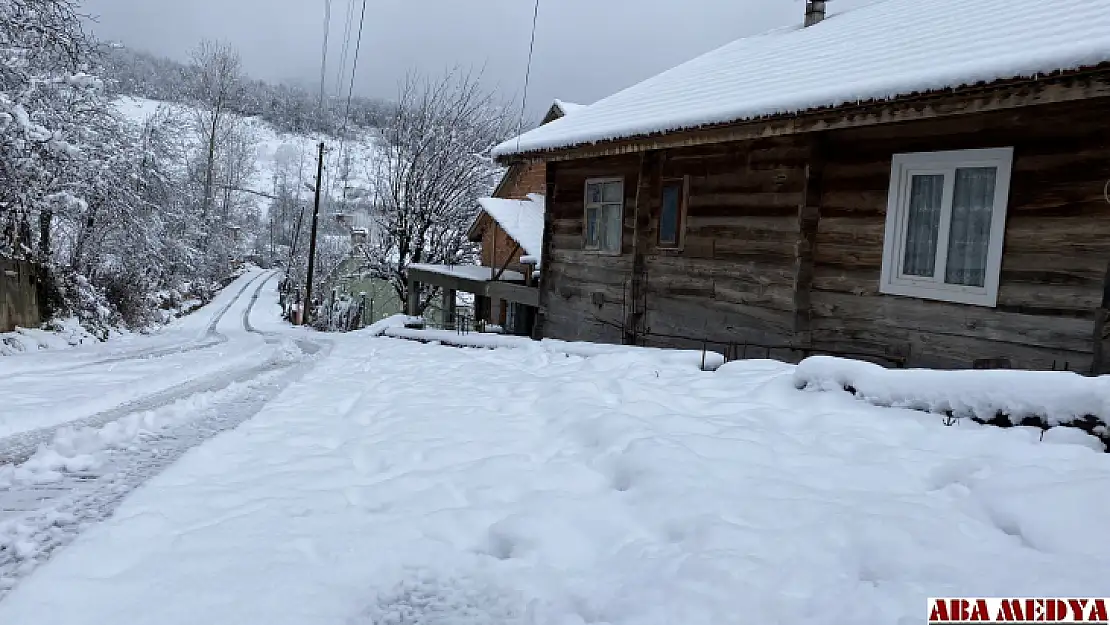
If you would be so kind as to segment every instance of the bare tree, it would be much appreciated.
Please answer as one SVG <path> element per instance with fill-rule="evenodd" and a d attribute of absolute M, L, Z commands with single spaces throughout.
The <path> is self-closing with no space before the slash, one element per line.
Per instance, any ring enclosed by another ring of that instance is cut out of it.
<path fill-rule="evenodd" d="M 202 217 L 206 219 L 210 216 L 215 200 L 215 182 L 218 154 L 222 141 L 234 134 L 232 110 L 236 107 L 242 92 L 242 76 L 241 61 L 237 52 L 228 45 L 204 40 L 193 53 L 192 59 L 196 76 L 193 88 L 193 97 L 197 105 L 196 121 L 198 133 L 202 138 L 205 146 Z"/>
<path fill-rule="evenodd" d="M 366 249 L 369 271 L 375 277 L 390 281 L 402 302 L 408 299 L 407 268 L 412 263 L 461 264 L 475 261 L 478 252 L 465 236 L 469 224 L 477 212 L 477 199 L 492 190 L 499 170 L 489 156 L 490 149 L 509 134 L 511 116 L 508 109 L 481 87 L 480 75 L 455 69 L 434 80 L 412 73 L 400 85 L 396 107 L 384 130 L 369 173 L 372 184 L 374 235 Z M 436 293 L 423 293 L 418 304 L 423 311 Z"/>

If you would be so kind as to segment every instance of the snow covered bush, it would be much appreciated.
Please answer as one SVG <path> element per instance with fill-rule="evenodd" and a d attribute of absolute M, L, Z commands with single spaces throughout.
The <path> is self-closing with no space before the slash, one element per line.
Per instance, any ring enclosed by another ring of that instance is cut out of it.
<path fill-rule="evenodd" d="M 814 356 L 800 363 L 794 373 L 795 386 L 800 389 L 815 391 L 846 391 L 860 399 L 879 406 L 905 408 L 944 415 L 948 424 L 964 418 L 980 423 L 1003 427 L 1029 426 L 1047 429 L 1058 426 L 1079 428 L 1098 437 L 1110 447 L 1110 431 L 1106 428 L 1110 414 L 1110 377 L 1089 378 L 1070 372 L 1003 370 L 970 370 L 948 371 L 916 369 L 906 370 L 887 369 L 875 364 L 825 356 Z"/>

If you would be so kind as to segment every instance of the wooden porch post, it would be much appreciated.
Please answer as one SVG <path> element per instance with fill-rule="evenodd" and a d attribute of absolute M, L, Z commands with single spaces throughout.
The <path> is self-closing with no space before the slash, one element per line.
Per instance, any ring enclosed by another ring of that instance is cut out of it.
<path fill-rule="evenodd" d="M 456 309 L 457 299 L 456 290 L 444 288 L 442 291 L 442 320 L 444 329 L 454 329 L 456 318 Z"/>
<path fill-rule="evenodd" d="M 825 154 L 824 136 L 818 134 L 811 137 L 809 149 L 809 157 L 805 169 L 805 182 L 798 214 L 798 235 L 795 252 L 794 299 L 794 321 L 793 325 L 794 347 L 804 349 L 812 347 L 812 311 L 811 292 L 813 287 L 816 241 L 820 217 L 820 211 Z"/>
<path fill-rule="evenodd" d="M 1107 372 L 1107 330 L 1110 319 L 1110 263 L 1108 265 L 1104 279 L 1104 289 L 1101 307 L 1096 310 L 1092 341 L 1092 359 L 1090 374 L 1096 376 Z"/>
<path fill-rule="evenodd" d="M 633 256 L 630 296 L 631 300 L 626 307 L 626 315 L 623 342 L 634 345 L 639 343 L 646 328 L 647 284 L 647 272 L 645 256 L 650 246 L 651 220 L 657 202 L 661 202 L 662 172 L 662 158 L 659 150 L 641 153 L 641 162 L 633 211 L 634 223 L 632 252 Z"/>
<path fill-rule="evenodd" d="M 408 280 L 408 294 L 407 309 L 406 313 L 410 316 L 419 316 L 419 295 L 420 287 L 419 283 L 410 277 Z"/>
<path fill-rule="evenodd" d="M 532 339 L 541 340 L 545 335 L 545 328 L 550 291 L 553 286 L 550 276 L 551 272 L 550 268 L 553 262 L 552 253 L 552 233 L 555 209 L 556 177 L 556 162 L 546 162 L 545 167 L 545 198 L 544 227 L 542 241 L 542 259 L 540 285 L 539 302 L 532 329 Z"/>

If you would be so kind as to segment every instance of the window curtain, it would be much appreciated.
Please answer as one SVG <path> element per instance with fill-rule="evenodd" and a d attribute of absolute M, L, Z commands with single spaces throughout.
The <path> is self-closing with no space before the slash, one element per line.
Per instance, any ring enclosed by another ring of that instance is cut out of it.
<path fill-rule="evenodd" d="M 902 271 L 902 275 L 929 277 L 934 276 L 944 184 L 944 175 L 917 175 L 912 177 L 911 183 L 906 240 Z"/>
<path fill-rule="evenodd" d="M 956 173 L 945 281 L 945 283 L 981 287 L 985 285 L 986 268 L 996 184 L 997 170 L 993 167 L 957 169 Z"/>
<path fill-rule="evenodd" d="M 604 222 L 602 246 L 604 250 L 614 252 L 620 252 L 621 236 L 621 204 L 608 204 L 603 207 L 603 216 Z"/>
<path fill-rule="evenodd" d="M 599 231 L 599 209 L 596 207 L 589 207 L 586 211 L 586 235 L 587 247 L 592 248 L 597 248 L 600 242 Z"/>

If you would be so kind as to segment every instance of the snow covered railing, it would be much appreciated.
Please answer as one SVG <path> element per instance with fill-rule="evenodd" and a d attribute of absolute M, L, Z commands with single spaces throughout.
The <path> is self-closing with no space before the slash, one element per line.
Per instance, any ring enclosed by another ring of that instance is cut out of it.
<path fill-rule="evenodd" d="M 471 333 L 463 334 L 449 330 L 421 329 L 406 327 L 400 315 L 374 325 L 382 324 L 380 328 L 371 327 L 375 334 L 387 337 L 448 345 L 457 347 L 493 349 L 506 348 L 541 350 L 548 353 L 572 356 L 591 357 L 606 355 L 627 354 L 649 355 L 668 363 L 683 366 L 693 365 L 707 371 L 717 370 L 726 361 L 722 354 L 710 351 L 683 350 L 580 342 L 573 342 L 551 339 L 536 341 L 528 337 L 487 333 Z"/>
<path fill-rule="evenodd" d="M 795 369 L 794 380 L 796 388 L 814 391 L 842 390 L 877 406 L 903 408 L 944 415 L 947 423 L 966 418 L 978 423 L 1003 427 L 1023 426 L 1047 429 L 1058 426 L 1078 428 L 1100 438 L 1110 450 L 1110 432 L 1107 425 L 1110 417 L 1110 376 L 1090 378 L 1069 372 L 1002 370 L 971 370 L 949 371 L 919 369 L 901 370 L 887 369 L 875 364 L 824 356 L 815 356 L 805 360 Z"/>

